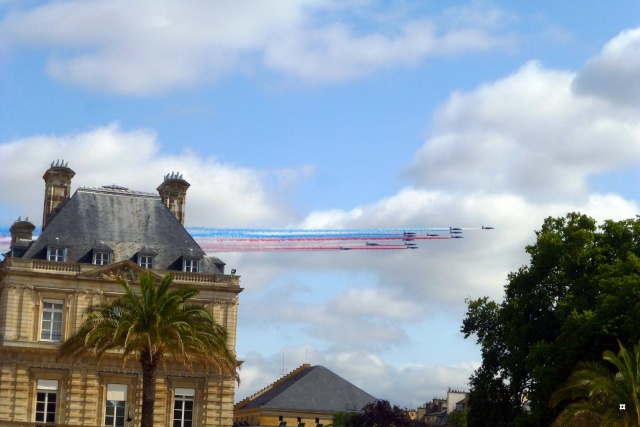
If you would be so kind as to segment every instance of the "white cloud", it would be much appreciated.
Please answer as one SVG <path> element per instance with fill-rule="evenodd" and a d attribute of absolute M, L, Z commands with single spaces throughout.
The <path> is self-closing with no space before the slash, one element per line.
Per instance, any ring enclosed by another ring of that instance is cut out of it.
<path fill-rule="evenodd" d="M 415 21 L 404 25 L 399 36 L 393 38 L 380 34 L 357 36 L 343 23 L 300 32 L 295 38 L 288 34 L 282 40 L 267 47 L 265 57 L 266 65 L 309 81 L 327 81 L 331 82 L 347 80 L 372 72 L 380 68 L 402 65 L 413 65 L 426 56 L 440 54 L 453 54 L 465 52 L 490 49 L 503 43 L 499 38 L 490 36 L 483 29 L 473 28 L 452 31 L 439 36 L 434 25 L 428 21 Z"/>
<path fill-rule="evenodd" d="M 52 2 L 26 9 L 13 9 L 0 24 L 0 46 L 7 48 L 24 45 L 46 49 L 49 53 L 47 71 L 55 79 L 100 90 L 139 95 L 161 92 L 176 87 L 190 86 L 205 81 L 214 81 L 234 70 L 249 72 L 259 65 L 302 81 L 321 82 L 336 82 L 360 77 L 382 68 L 411 65 L 430 55 L 456 54 L 495 48 L 510 42 L 509 38 L 494 34 L 493 29 L 476 21 L 451 29 L 439 29 L 425 19 L 404 16 L 388 23 L 389 31 L 359 33 L 352 22 L 343 21 L 335 11 L 341 9 L 331 2 L 314 1 L 280 2 L 247 2 L 194 0 L 182 2 L 132 1 L 69 0 Z"/>
<path fill-rule="evenodd" d="M 330 312 L 334 315 L 342 315 L 347 314 L 351 316 L 362 317 L 380 317 L 392 320 L 406 320 L 414 317 L 417 307 L 410 301 L 400 299 L 391 289 L 348 289 L 347 291 L 333 299 L 330 305 Z"/>
<path fill-rule="evenodd" d="M 284 360 L 285 371 L 289 372 L 305 363 L 323 366 L 377 398 L 389 400 L 393 404 L 403 407 L 416 407 L 435 397 L 446 397 L 447 388 L 468 389 L 468 378 L 480 364 L 476 362 L 466 361 L 448 364 L 410 364 L 394 367 L 375 354 L 360 350 L 347 352 L 322 351 L 309 345 L 282 348 L 279 352 L 268 355 L 253 352 L 239 356 L 244 362 L 241 372 L 242 381 L 236 395 L 236 402 L 255 393 L 277 380 L 281 375 Z"/>
<path fill-rule="evenodd" d="M 605 45 L 600 54 L 589 60 L 580 71 L 574 82 L 574 88 L 578 94 L 594 96 L 609 100 L 613 103 L 620 103 L 627 104 L 636 108 L 640 107 L 640 28 L 624 31 Z"/>
<path fill-rule="evenodd" d="M 21 184 L 0 186 L 0 199 L 4 200 L 0 216 L 0 222 L 10 224 L 19 216 L 28 216 L 36 225 L 40 225 L 44 184 L 39 178 L 46 171 L 52 160 L 63 158 L 76 173 L 72 185 L 73 190 L 79 186 L 94 187 L 113 184 L 121 185 L 134 190 L 154 193 L 166 173 L 179 170 L 191 185 L 187 195 L 186 225 L 225 227 L 278 224 L 291 219 L 294 213 L 270 194 L 263 181 L 271 173 L 219 162 L 213 157 L 200 156 L 188 151 L 175 155 L 162 155 L 154 132 L 149 130 L 125 131 L 115 124 L 83 132 L 57 136 L 35 136 L 0 144 L 0 155 L 4 166 L 0 170 L 0 181 Z M 273 175 L 277 176 L 279 172 L 274 170 Z"/>
<path fill-rule="evenodd" d="M 407 174 L 422 188 L 471 192 L 512 193 L 541 202 L 555 202 L 563 200 L 582 201 L 589 192 L 588 179 L 593 175 L 640 164 L 640 127 L 635 114 L 622 111 L 596 98 L 577 96 L 572 90 L 575 73 L 544 69 L 540 64 L 532 62 L 525 65 L 513 75 L 467 93 L 455 92 L 437 114 L 433 135 L 416 154 Z"/>

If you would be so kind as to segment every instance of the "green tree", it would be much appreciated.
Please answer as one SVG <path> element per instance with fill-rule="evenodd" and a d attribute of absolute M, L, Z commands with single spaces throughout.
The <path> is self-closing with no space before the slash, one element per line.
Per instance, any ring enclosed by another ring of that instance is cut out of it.
<path fill-rule="evenodd" d="M 226 347 L 227 337 L 225 329 L 215 323 L 210 314 L 203 306 L 188 302 L 198 294 L 197 288 L 187 286 L 172 287 L 173 276 L 168 274 L 157 284 L 150 272 L 138 276 L 139 294 L 122 278 L 117 279 L 124 289 L 124 295 L 110 303 L 93 305 L 86 310 L 83 323 L 73 336 L 64 342 L 59 351 L 61 356 L 76 356 L 89 352 L 95 354 L 98 362 L 109 350 L 120 350 L 124 359 L 134 355 L 142 368 L 143 389 L 141 427 L 152 427 L 154 409 L 157 369 L 165 357 L 169 356 L 191 368 L 195 362 L 224 375 L 229 375 L 238 380 L 236 356 Z"/>
<path fill-rule="evenodd" d="M 467 423 L 468 409 L 462 409 L 464 410 L 453 411 L 447 415 L 447 421 L 449 426 L 456 427 L 467 427 Z"/>
<path fill-rule="evenodd" d="M 608 350 L 604 352 L 602 358 L 614 366 L 618 372 L 612 371 L 598 362 L 586 362 L 579 364 L 577 369 L 573 372 L 564 386 L 552 395 L 551 404 L 556 405 L 567 400 L 571 401 L 558 416 L 554 425 L 560 427 L 585 426 L 583 427 L 598 426 L 625 427 L 640 426 L 640 406 L 639 402 L 640 384 L 640 342 L 635 346 L 632 354 L 619 342 L 620 349 L 618 355 Z M 619 406 L 624 404 L 624 410 Z"/>
<path fill-rule="evenodd" d="M 341 412 L 335 414 L 332 423 L 326 427 L 353 427 L 353 420 L 358 414 L 354 412 Z"/>
<path fill-rule="evenodd" d="M 592 218 L 574 212 L 559 218 L 547 218 L 536 235 L 536 243 L 525 248 L 530 257 L 530 263 L 509 274 L 502 303 L 495 302 L 486 297 L 466 301 L 469 307 L 461 329 L 467 339 L 473 334 L 481 347 L 482 365 L 470 379 L 471 388 L 468 419 L 469 426 L 527 426 L 550 425 L 562 409 L 562 405 L 552 407 L 548 404 L 551 396 L 579 362 L 598 360 L 604 350 L 614 347 L 618 337 L 625 346 L 640 340 L 640 256 L 640 218 L 621 221 L 606 221 L 598 227 Z"/>
<path fill-rule="evenodd" d="M 420 425 L 418 421 L 410 419 L 404 410 L 395 405 L 392 406 L 388 400 L 379 400 L 377 401 L 368 403 L 363 408 L 360 413 L 355 415 L 351 420 L 351 427 L 412 427 Z"/>

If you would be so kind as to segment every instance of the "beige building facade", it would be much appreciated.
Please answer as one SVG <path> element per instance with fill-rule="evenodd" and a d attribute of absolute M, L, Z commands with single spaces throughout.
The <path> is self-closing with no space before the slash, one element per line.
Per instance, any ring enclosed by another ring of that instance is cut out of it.
<path fill-rule="evenodd" d="M 217 258 L 207 257 L 183 227 L 186 184 L 168 186 L 185 188 L 178 204 L 172 197 L 172 207 L 178 210 L 178 218 L 158 195 L 136 192 L 114 186 L 78 190 L 70 197 L 68 188 L 61 192 L 47 180 L 47 175 L 68 186 L 59 176 L 74 176 L 70 170 L 49 170 L 45 175 L 45 227 L 36 241 L 30 238 L 35 226 L 28 221 L 18 220 L 11 229 L 12 239 L 11 248 L 0 264 L 0 425 L 139 426 L 142 394 L 141 373 L 135 358 L 125 361 L 115 352 L 108 354 L 99 363 L 91 356 L 74 359 L 60 359 L 57 348 L 82 324 L 84 310 L 91 305 L 108 302 L 122 294 L 122 288 L 115 278 L 119 276 L 128 280 L 135 289 L 138 275 L 149 270 L 159 279 L 167 273 L 173 273 L 175 285 L 188 284 L 201 290 L 196 300 L 209 309 L 215 320 L 227 329 L 229 349 L 235 349 L 239 287 L 239 276 L 224 274 L 224 264 Z M 232 426 L 235 380 L 195 367 L 191 370 L 168 359 L 157 375 L 155 423 L 158 427 Z M 65 164 L 52 165 L 52 169 L 68 169 Z M 54 195 L 57 200 L 47 200 L 47 194 Z"/>

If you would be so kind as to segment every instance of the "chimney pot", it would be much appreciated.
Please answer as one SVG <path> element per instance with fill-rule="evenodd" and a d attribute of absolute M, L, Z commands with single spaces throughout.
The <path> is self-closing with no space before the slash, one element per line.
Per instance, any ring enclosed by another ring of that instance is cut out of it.
<path fill-rule="evenodd" d="M 75 172 L 69 168 L 65 162 L 58 159 L 56 162 L 52 162 L 51 166 L 45 173 L 43 177 L 45 184 L 45 191 L 43 215 L 42 228 L 44 230 L 49 222 L 53 218 L 60 208 L 71 196 L 71 179 L 75 176 Z"/>
<path fill-rule="evenodd" d="M 178 172 L 172 171 L 171 173 L 164 176 L 164 180 L 157 190 L 164 204 L 180 222 L 184 226 L 186 204 L 186 197 L 187 189 L 191 186 L 188 182 L 184 180 L 182 175 Z"/>

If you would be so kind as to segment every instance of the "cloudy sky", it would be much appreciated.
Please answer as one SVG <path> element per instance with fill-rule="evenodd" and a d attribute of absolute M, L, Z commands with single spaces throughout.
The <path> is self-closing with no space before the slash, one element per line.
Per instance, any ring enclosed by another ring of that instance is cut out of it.
<path fill-rule="evenodd" d="M 64 1 L 0 0 L 0 251 L 8 250 L 7 229 L 20 216 L 28 216 L 40 226 L 44 185 L 41 178 L 51 161 L 64 158 L 76 173 L 73 186 L 119 185 L 153 193 L 166 173 L 179 170 L 190 183 L 186 221 L 188 227 L 319 228 L 465 227 L 494 226 L 496 230 L 467 232 L 464 239 L 425 242 L 417 251 L 339 251 L 328 253 L 226 253 L 218 255 L 242 276 L 237 351 L 244 362 L 238 401 L 303 363 L 322 364 L 372 394 L 402 406 L 416 406 L 453 388 L 464 388 L 480 360 L 478 347 L 459 332 L 467 298 L 500 298 L 507 274 L 528 261 L 524 251 L 545 217 L 579 210 L 600 220 L 635 217 L 640 199 L 640 5 L 639 1 L 593 2 L 425 1 L 309 0 L 272 2 L 252 1 L 76 0 Z"/>

